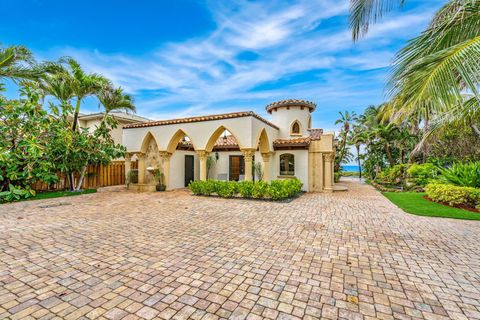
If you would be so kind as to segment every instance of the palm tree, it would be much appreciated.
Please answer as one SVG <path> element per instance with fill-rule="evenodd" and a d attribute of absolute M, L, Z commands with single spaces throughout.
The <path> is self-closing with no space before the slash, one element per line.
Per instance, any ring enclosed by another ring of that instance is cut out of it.
<path fill-rule="evenodd" d="M 106 115 L 111 112 L 120 110 L 128 112 L 136 112 L 136 108 L 134 104 L 134 100 L 132 96 L 124 93 L 122 87 L 115 88 L 110 84 L 103 87 L 101 91 L 97 95 L 98 98 L 105 111 Z"/>
<path fill-rule="evenodd" d="M 359 170 L 359 177 L 361 180 L 362 176 L 362 172 L 360 150 L 362 145 L 366 143 L 368 140 L 368 133 L 366 130 L 366 128 L 360 125 L 355 125 L 353 130 L 351 132 L 350 140 L 351 144 L 355 146 L 356 152 L 356 157 L 357 163 Z"/>
<path fill-rule="evenodd" d="M 89 96 L 99 95 L 105 88 L 111 85 L 110 81 L 101 75 L 93 73 L 87 73 L 83 70 L 78 62 L 72 58 L 67 57 L 60 59 L 59 63 L 47 65 L 46 70 L 52 75 L 46 77 L 45 81 L 47 84 L 43 86 L 46 93 L 55 97 L 61 101 L 66 99 L 68 102 L 75 98 L 75 106 L 73 109 L 73 120 L 72 129 L 74 132 L 77 128 L 78 122 L 78 117 L 83 99 Z"/>
<path fill-rule="evenodd" d="M 350 113 L 347 111 L 343 112 L 339 112 L 340 118 L 335 121 L 335 125 L 341 124 L 340 136 L 341 138 L 339 149 L 340 151 L 336 160 L 335 166 L 335 170 L 338 171 L 342 162 L 343 162 L 345 156 L 347 143 L 347 139 L 351 126 L 351 124 L 354 120 L 356 116 L 354 112 Z"/>
<path fill-rule="evenodd" d="M 1 48 L 0 46 L 0 79 L 5 78 L 11 79 L 15 81 L 21 79 L 37 79 L 40 74 L 38 69 L 33 66 L 34 62 L 31 52 L 26 48 L 22 46 L 9 46 L 11 47 Z"/>

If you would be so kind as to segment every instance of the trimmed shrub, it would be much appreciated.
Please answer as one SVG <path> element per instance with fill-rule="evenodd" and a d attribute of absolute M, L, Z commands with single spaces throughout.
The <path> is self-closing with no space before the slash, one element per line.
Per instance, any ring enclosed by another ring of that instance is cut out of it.
<path fill-rule="evenodd" d="M 194 181 L 191 181 L 188 186 L 189 189 L 196 195 L 201 195 L 202 193 L 202 189 L 203 189 L 202 185 L 202 181 L 198 180 Z"/>
<path fill-rule="evenodd" d="M 426 163 L 422 164 L 412 164 L 407 171 L 407 173 L 411 180 L 415 185 L 423 187 L 433 180 L 437 179 L 440 171 L 436 165 L 432 163 Z"/>
<path fill-rule="evenodd" d="M 254 183 L 253 181 L 243 181 L 238 183 L 237 188 L 238 192 L 240 193 L 241 197 L 246 198 L 252 198 L 253 195 Z"/>
<path fill-rule="evenodd" d="M 233 181 L 216 181 L 216 187 L 215 189 L 217 194 L 222 197 L 227 198 L 233 197 L 236 193 L 237 187 L 237 183 Z"/>
<path fill-rule="evenodd" d="M 262 181 L 255 182 L 251 181 L 244 181 L 240 182 L 230 181 L 217 181 L 213 180 L 203 181 L 198 181 L 200 180 L 190 182 L 189 189 L 196 195 L 210 195 L 214 193 L 221 197 L 228 198 L 232 197 L 238 194 L 243 198 L 249 198 L 266 199 L 279 200 L 289 198 L 294 196 L 301 192 L 302 184 L 300 180 L 296 179 L 289 179 L 287 180 L 276 180 L 269 183 Z"/>
<path fill-rule="evenodd" d="M 436 183 L 429 183 L 425 188 L 426 193 L 429 198 L 436 202 L 447 203 L 452 206 L 459 205 L 464 205 L 472 207 L 478 207 L 480 204 L 480 189 L 469 187 L 455 186 L 455 185 Z"/>
<path fill-rule="evenodd" d="M 269 183 L 262 181 L 260 181 L 255 183 L 253 188 L 252 193 L 253 198 L 263 198 L 267 197 L 268 193 L 267 193 L 269 185 Z"/>
<path fill-rule="evenodd" d="M 440 169 L 441 175 L 440 179 L 446 182 L 454 185 L 463 186 L 467 187 L 480 188 L 480 161 L 478 162 L 462 163 L 458 163 L 453 165 L 449 168 L 445 169 Z"/>

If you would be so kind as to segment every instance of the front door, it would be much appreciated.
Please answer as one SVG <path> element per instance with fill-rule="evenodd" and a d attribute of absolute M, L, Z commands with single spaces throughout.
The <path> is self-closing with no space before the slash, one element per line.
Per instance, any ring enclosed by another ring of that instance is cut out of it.
<path fill-rule="evenodd" d="M 244 175 L 245 174 L 244 161 L 244 157 L 239 155 L 231 155 L 229 158 L 229 180 L 232 181 L 239 181 L 240 175 Z"/>
<path fill-rule="evenodd" d="M 192 155 L 185 155 L 185 187 L 187 187 L 188 186 L 190 182 L 194 180 L 194 156 Z"/>

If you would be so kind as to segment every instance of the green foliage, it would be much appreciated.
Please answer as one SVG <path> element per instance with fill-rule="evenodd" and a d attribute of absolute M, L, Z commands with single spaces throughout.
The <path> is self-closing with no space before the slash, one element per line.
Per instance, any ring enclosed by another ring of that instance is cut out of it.
<path fill-rule="evenodd" d="M 188 186 L 188 188 L 192 191 L 194 195 L 202 195 L 203 189 L 203 183 L 205 182 L 198 180 L 194 180 L 196 181 L 191 181 Z"/>
<path fill-rule="evenodd" d="M 426 186 L 425 191 L 429 198 L 436 202 L 446 203 L 452 206 L 459 205 L 464 205 L 472 207 L 476 207 L 480 205 L 480 189 L 471 187 L 457 186 L 449 184 L 435 183 L 431 183 Z"/>
<path fill-rule="evenodd" d="M 409 167 L 409 165 L 407 164 L 398 164 L 394 166 L 386 168 L 377 175 L 376 181 L 379 183 L 389 185 L 403 185 L 405 184 L 406 174 Z"/>
<path fill-rule="evenodd" d="M 441 175 L 440 179 L 448 183 L 460 186 L 472 187 L 476 188 L 480 188 L 480 161 L 478 162 L 462 163 L 458 163 L 453 165 L 449 168 L 444 168 L 440 169 Z"/>
<path fill-rule="evenodd" d="M 410 178 L 415 185 L 423 187 L 433 180 L 437 178 L 439 174 L 439 168 L 435 164 L 431 163 L 425 163 L 423 164 L 413 164 L 408 168 L 407 173 Z"/>
<path fill-rule="evenodd" d="M 225 198 L 229 198 L 234 196 L 236 194 L 237 190 L 237 183 L 233 181 L 215 181 L 216 186 L 215 187 L 216 193 L 220 196 Z"/>
<path fill-rule="evenodd" d="M 254 186 L 255 185 L 253 181 L 242 181 L 238 183 L 237 188 L 238 191 L 242 198 L 252 198 L 253 194 Z"/>
<path fill-rule="evenodd" d="M 269 195 L 268 194 L 269 183 L 263 181 L 259 181 L 254 184 L 254 187 L 252 193 L 253 198 L 265 198 Z"/>
<path fill-rule="evenodd" d="M 343 172 L 337 172 L 339 171 L 335 172 L 334 173 L 334 180 L 335 184 L 337 182 L 339 182 L 340 178 L 343 174 Z"/>
<path fill-rule="evenodd" d="M 253 163 L 253 170 L 255 177 L 258 181 L 261 181 L 263 178 L 263 167 L 261 163 L 260 162 L 257 162 Z"/>
<path fill-rule="evenodd" d="M 249 198 L 266 199 L 279 200 L 293 197 L 301 192 L 302 184 L 300 180 L 296 179 L 290 179 L 286 180 L 276 180 L 269 183 L 262 181 L 255 182 L 251 181 L 244 181 L 240 182 L 230 181 L 219 181 L 213 180 L 201 181 L 199 180 L 190 182 L 189 189 L 196 195 L 211 195 L 215 193 L 219 196 L 226 198 L 230 198 L 236 195 L 239 195 L 243 198 Z"/>
<path fill-rule="evenodd" d="M 56 121 L 49 114 L 38 105 L 39 97 L 34 91 L 24 91 L 25 99 L 8 101 L 0 96 L 0 201 L 11 201 L 33 196 L 35 192 L 29 186 L 37 181 L 43 181 L 49 184 L 57 181 L 56 170 L 54 162 L 55 158 L 51 155 L 51 137 L 56 134 L 56 129 L 51 127 Z"/>

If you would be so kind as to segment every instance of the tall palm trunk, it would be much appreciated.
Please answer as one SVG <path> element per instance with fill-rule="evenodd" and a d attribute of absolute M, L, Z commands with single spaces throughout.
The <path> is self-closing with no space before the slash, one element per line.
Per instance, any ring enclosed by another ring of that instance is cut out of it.
<path fill-rule="evenodd" d="M 359 169 L 359 177 L 361 180 L 362 176 L 362 171 L 361 164 L 359 156 L 360 156 L 360 145 L 356 144 L 357 158 L 357 162 Z"/>
<path fill-rule="evenodd" d="M 384 149 L 387 156 L 388 161 L 390 165 L 390 166 L 394 166 L 395 162 L 392 155 L 391 150 L 388 144 L 389 143 L 385 144 Z"/>
<path fill-rule="evenodd" d="M 77 129 L 77 125 L 78 119 L 80 108 L 81 103 L 81 99 L 79 96 L 76 103 L 75 111 L 74 112 L 74 116 L 72 128 L 72 131 L 75 131 Z"/>

